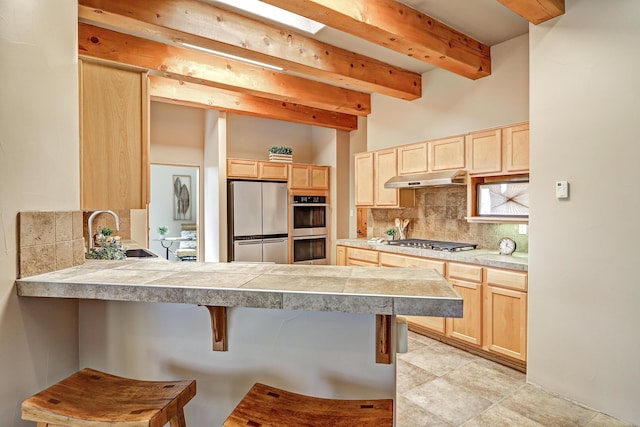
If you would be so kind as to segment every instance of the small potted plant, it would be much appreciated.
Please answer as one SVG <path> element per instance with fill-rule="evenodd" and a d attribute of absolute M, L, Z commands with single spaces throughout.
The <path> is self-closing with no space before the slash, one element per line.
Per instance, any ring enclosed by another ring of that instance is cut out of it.
<path fill-rule="evenodd" d="M 160 238 L 161 240 L 165 238 L 169 230 L 170 229 L 166 226 L 159 226 L 157 230 L 160 236 Z"/>
<path fill-rule="evenodd" d="M 268 150 L 269 154 L 269 160 L 271 161 L 288 162 L 292 162 L 292 153 L 293 151 L 291 147 L 285 146 L 277 146 L 273 145 L 275 146 L 270 146 Z"/>
<path fill-rule="evenodd" d="M 387 240 L 392 240 L 394 239 L 397 232 L 395 228 L 389 228 L 384 232 L 387 236 Z"/>

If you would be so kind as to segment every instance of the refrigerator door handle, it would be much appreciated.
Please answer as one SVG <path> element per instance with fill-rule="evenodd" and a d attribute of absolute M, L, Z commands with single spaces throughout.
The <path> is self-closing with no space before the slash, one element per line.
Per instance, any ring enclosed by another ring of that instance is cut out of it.
<path fill-rule="evenodd" d="M 283 238 L 278 238 L 276 239 L 264 239 L 263 242 L 266 243 L 277 243 L 284 242 L 287 240 Z"/>
<path fill-rule="evenodd" d="M 262 240 L 254 240 L 252 241 L 238 241 L 234 242 L 235 244 L 242 245 L 250 245 L 261 244 L 262 242 Z"/>

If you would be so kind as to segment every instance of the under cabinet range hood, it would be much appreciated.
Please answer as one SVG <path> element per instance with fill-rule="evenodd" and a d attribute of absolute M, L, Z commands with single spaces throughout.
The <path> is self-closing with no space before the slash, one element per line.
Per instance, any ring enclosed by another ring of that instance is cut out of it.
<path fill-rule="evenodd" d="M 466 172 L 463 170 L 451 170 L 447 171 L 444 171 L 396 176 L 387 181 L 384 185 L 385 188 L 416 188 L 433 187 L 459 185 L 466 185 Z"/>

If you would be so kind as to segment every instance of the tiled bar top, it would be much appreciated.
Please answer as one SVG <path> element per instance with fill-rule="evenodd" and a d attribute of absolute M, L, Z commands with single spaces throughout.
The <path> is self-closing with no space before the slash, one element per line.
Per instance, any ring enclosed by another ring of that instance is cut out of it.
<path fill-rule="evenodd" d="M 160 260 L 125 260 L 121 261 L 87 261 L 83 265 L 16 280 L 18 296 L 27 297 L 71 298 L 128 301 L 181 303 L 213 306 L 244 307 L 313 311 L 329 311 L 353 313 L 413 315 L 445 317 L 462 317 L 462 299 L 439 273 L 430 269 L 386 269 L 358 267 L 263 264 L 167 262 Z"/>
<path fill-rule="evenodd" d="M 510 256 L 498 254 L 497 250 L 480 249 L 455 252 L 450 252 L 399 246 L 400 245 L 378 244 L 368 243 L 367 239 L 341 239 L 336 241 L 336 245 L 350 246 L 360 248 L 414 256 L 481 265 L 484 266 L 524 271 L 528 271 L 528 254 L 516 252 Z"/>

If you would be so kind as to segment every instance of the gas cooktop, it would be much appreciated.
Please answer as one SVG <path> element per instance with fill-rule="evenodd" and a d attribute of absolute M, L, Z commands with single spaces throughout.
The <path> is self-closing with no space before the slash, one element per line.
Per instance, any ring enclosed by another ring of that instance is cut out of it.
<path fill-rule="evenodd" d="M 439 241 L 435 240 L 415 239 L 403 239 L 399 240 L 392 240 L 388 242 L 391 245 L 395 245 L 411 247 L 423 249 L 429 249 L 450 252 L 469 250 L 476 249 L 477 244 L 454 242 Z"/>

